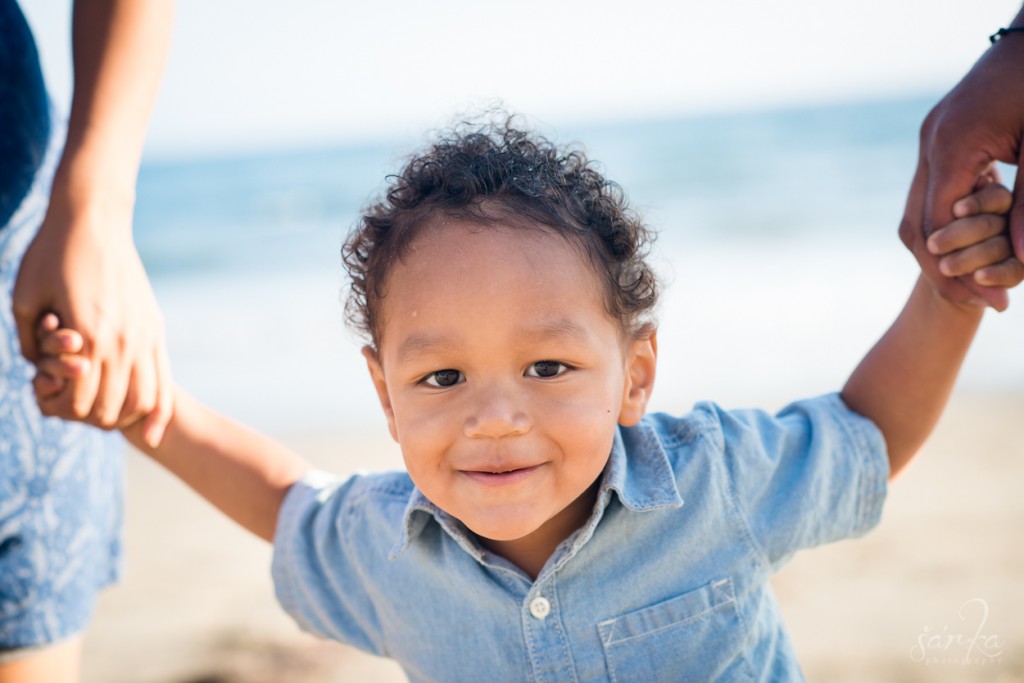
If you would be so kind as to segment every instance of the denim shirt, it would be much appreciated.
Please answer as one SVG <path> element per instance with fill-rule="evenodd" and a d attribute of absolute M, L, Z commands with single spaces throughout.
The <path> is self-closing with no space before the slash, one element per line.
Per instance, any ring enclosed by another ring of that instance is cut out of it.
<path fill-rule="evenodd" d="M 484 549 L 464 525 L 426 500 L 405 473 L 356 475 L 344 481 L 314 472 L 291 488 L 280 511 L 272 570 L 279 601 L 304 629 L 398 661 L 411 681 L 537 681 L 568 682 L 789 681 L 803 678 L 768 581 L 772 573 L 798 549 L 862 534 L 878 523 L 889 471 L 883 438 L 873 423 L 848 410 L 836 394 L 792 404 L 775 416 L 757 410 L 726 411 L 711 403 L 699 404 L 688 416 L 649 415 L 633 428 L 619 428 L 590 520 L 559 546 L 534 581 L 505 559 Z"/>
<path fill-rule="evenodd" d="M 0 231 L 4 230 L 16 210 L 26 197 L 46 154 L 51 134 L 50 106 L 38 53 L 31 31 L 15 0 L 0 0 Z"/>

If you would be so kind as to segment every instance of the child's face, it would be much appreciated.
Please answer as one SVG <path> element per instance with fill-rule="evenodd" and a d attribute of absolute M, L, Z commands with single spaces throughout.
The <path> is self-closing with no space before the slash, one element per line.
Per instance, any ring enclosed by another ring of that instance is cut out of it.
<path fill-rule="evenodd" d="M 484 227 L 456 219 L 438 219 L 420 234 L 390 272 L 381 311 L 380 355 L 365 351 L 394 438 L 399 442 L 410 476 L 426 497 L 485 539 L 496 541 L 538 540 L 552 548 L 589 517 L 595 482 L 608 460 L 617 423 L 633 424 L 641 418 L 654 378 L 655 339 L 625 340 L 618 323 L 606 313 L 601 284 L 589 261 L 563 238 L 544 229 L 509 224 Z"/>

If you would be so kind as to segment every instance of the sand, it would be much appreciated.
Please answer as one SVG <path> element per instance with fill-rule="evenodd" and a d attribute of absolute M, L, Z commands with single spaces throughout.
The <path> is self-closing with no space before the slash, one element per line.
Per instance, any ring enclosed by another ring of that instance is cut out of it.
<path fill-rule="evenodd" d="M 921 455 L 893 485 L 881 525 L 867 537 L 800 553 L 775 577 L 775 587 L 808 680 L 835 683 L 870 681 L 1024 681 L 1024 395 L 974 395 L 960 392 Z M 133 453 L 127 466 L 127 557 L 124 580 L 103 594 L 85 643 L 84 683 L 142 683 L 396 682 L 406 680 L 395 664 L 302 634 L 275 604 L 269 574 L 270 547 L 224 519 L 161 468 Z M 338 473 L 400 466 L 398 452 L 383 434 L 354 441 L 350 435 L 318 434 L 283 438 L 317 465 Z"/>

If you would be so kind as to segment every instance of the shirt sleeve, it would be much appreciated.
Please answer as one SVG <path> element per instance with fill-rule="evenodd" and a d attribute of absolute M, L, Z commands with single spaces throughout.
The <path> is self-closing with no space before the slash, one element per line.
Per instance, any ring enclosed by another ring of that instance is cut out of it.
<path fill-rule="evenodd" d="M 313 471 L 295 483 L 287 493 L 279 513 L 273 548 L 272 573 L 277 600 L 302 629 L 317 635 L 346 643 L 374 654 L 381 654 L 379 622 L 373 604 L 360 580 L 356 559 L 348 552 L 344 528 L 350 500 L 361 479 L 360 474 L 343 481 L 325 472 Z"/>
<path fill-rule="evenodd" d="M 759 411 L 719 411 L 725 462 L 730 486 L 754 539 L 773 566 L 778 567 L 797 550 L 866 533 L 878 523 L 887 489 L 889 466 L 884 439 L 874 423 L 850 410 L 836 393 L 793 403 L 775 415 Z"/>

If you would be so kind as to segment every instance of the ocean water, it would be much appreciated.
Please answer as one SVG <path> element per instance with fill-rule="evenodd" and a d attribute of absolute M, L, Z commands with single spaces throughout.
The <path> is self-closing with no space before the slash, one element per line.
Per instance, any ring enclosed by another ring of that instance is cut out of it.
<path fill-rule="evenodd" d="M 851 369 L 897 314 L 916 277 L 916 266 L 895 235 L 916 157 L 917 128 L 934 100 L 928 98 L 589 126 L 539 126 L 544 133 L 562 142 L 579 141 L 659 233 L 655 261 L 667 285 L 660 310 L 659 376 L 651 408 L 681 413 L 698 400 L 776 407 L 790 399 L 839 389 Z M 187 389 L 224 412 L 278 435 L 342 427 L 385 429 L 354 335 L 345 332 L 342 317 L 343 280 L 338 249 L 363 204 L 383 189 L 385 178 L 421 140 L 394 140 L 356 146 L 298 150 L 229 158 L 145 163 L 140 173 L 135 236 L 164 313 L 175 376 Z M 961 380 L 964 389 L 1024 389 L 1024 315 L 1012 305 L 1009 313 L 988 316 Z"/>

